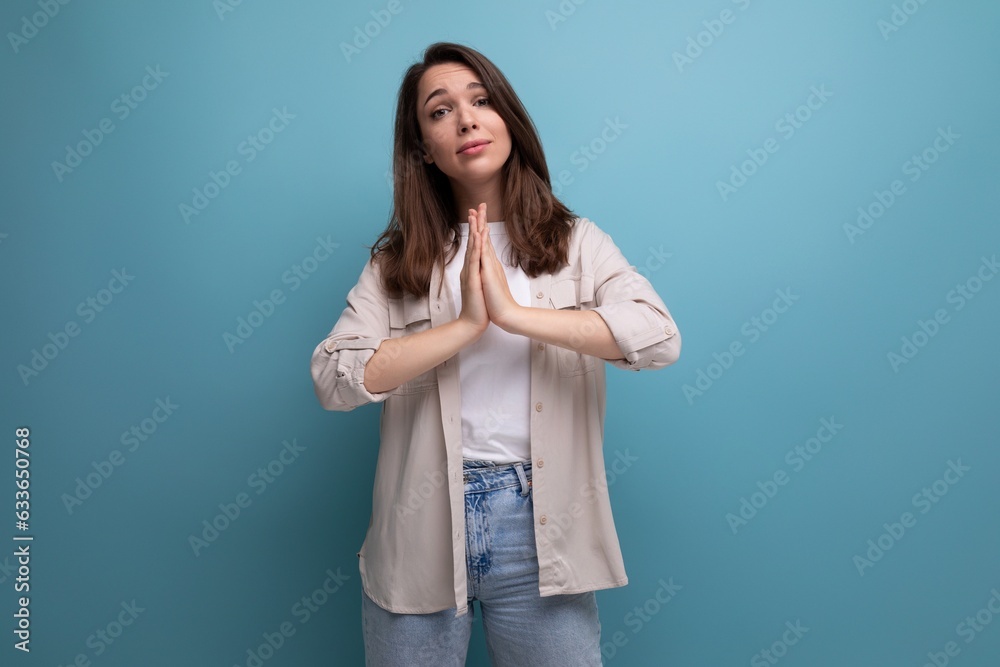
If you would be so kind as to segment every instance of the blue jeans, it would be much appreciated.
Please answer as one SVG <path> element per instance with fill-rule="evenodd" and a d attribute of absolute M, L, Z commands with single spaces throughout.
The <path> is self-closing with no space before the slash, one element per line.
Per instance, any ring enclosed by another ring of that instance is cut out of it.
<path fill-rule="evenodd" d="M 595 592 L 540 597 L 538 590 L 538 566 L 535 543 L 530 461 L 496 464 L 488 461 L 464 460 L 468 605 L 468 614 L 454 619 L 456 608 L 428 614 L 397 614 L 381 608 L 362 591 L 362 619 L 367 667 L 464 667 L 474 618 L 474 600 L 479 600 L 487 647 L 493 667 L 580 667 L 601 666 L 600 627 Z"/>

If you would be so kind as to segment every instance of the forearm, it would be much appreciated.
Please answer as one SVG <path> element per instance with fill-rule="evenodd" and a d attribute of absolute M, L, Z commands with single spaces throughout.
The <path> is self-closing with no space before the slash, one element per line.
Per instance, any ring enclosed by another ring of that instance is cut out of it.
<path fill-rule="evenodd" d="M 608 360 L 624 359 L 622 353 L 605 321 L 598 313 L 587 310 L 558 310 L 519 306 L 498 325 L 507 332 L 525 336 L 538 341 L 577 351 L 581 353 Z"/>
<path fill-rule="evenodd" d="M 424 331 L 397 338 L 385 339 L 365 366 L 364 385 L 369 392 L 376 393 L 388 391 L 435 367 L 456 354 L 461 348 L 477 339 L 481 334 L 463 320 L 457 319 Z"/>

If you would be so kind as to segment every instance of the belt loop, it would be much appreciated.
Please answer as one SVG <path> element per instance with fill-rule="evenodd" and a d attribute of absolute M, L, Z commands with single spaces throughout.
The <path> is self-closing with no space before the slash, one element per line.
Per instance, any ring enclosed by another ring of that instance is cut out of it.
<path fill-rule="evenodd" d="M 515 468 L 519 478 L 521 486 L 521 496 L 524 497 L 528 495 L 529 491 L 529 483 L 525 474 L 522 462 L 515 462 Z"/>

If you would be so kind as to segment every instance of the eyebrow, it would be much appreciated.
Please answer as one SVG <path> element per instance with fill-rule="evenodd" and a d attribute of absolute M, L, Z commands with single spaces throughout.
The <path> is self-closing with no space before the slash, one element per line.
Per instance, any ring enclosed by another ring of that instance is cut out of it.
<path fill-rule="evenodd" d="M 429 94 L 425 101 L 423 106 L 426 106 L 429 101 L 436 96 L 447 93 L 446 89 L 440 88 Z M 485 89 L 486 87 L 481 83 L 476 81 L 472 81 L 467 85 L 466 90 L 470 90 L 474 89 L 479 88 Z"/>

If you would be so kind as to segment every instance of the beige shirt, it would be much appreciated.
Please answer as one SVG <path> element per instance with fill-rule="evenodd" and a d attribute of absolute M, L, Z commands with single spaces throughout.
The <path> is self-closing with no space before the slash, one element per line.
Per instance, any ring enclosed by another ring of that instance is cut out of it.
<path fill-rule="evenodd" d="M 371 394 L 363 384 L 365 366 L 383 340 L 412 334 L 455 320 L 458 315 L 448 289 L 442 289 L 442 271 L 435 264 L 428 295 L 388 298 L 379 283 L 378 265 L 369 260 L 347 298 L 347 305 L 328 337 L 316 346 L 310 362 L 316 396 L 326 410 L 348 411 L 365 404 L 381 402 L 380 439 L 369 528 L 358 555 L 363 591 L 383 608 L 396 613 L 430 613 L 456 607 L 456 618 L 467 613 L 467 582 L 459 370 L 456 356 L 392 390 Z M 625 586 L 628 582 L 611 510 L 604 464 L 605 360 L 564 348 L 533 341 L 531 356 L 531 414 L 530 421 L 534 526 L 539 575 L 540 597 Z M 576 218 L 569 246 L 568 263 L 557 272 L 531 278 L 532 307 L 594 310 L 604 318 L 625 359 L 605 362 L 626 370 L 660 369 L 678 360 L 682 340 L 670 313 L 650 283 L 628 262 L 609 235 L 587 218 Z"/>

